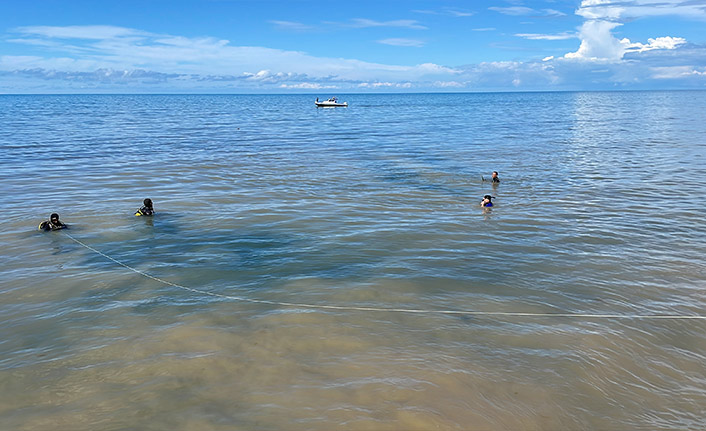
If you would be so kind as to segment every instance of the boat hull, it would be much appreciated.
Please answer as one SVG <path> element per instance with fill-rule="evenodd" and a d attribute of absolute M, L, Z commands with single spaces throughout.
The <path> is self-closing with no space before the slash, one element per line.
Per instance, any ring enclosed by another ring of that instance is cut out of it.
<path fill-rule="evenodd" d="M 315 102 L 316 106 L 319 107 L 346 107 L 348 106 L 347 102 L 342 103 L 334 102 L 322 101 L 324 102 Z"/>

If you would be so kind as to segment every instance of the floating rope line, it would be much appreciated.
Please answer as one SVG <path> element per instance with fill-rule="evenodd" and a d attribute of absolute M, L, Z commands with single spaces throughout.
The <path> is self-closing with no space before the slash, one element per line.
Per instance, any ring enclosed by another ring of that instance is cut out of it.
<path fill-rule="evenodd" d="M 596 314 L 574 313 L 542 313 L 520 312 L 482 311 L 458 310 L 433 310 L 398 308 L 369 307 L 326 305 L 284 302 L 247 298 L 210 292 L 192 288 L 158 278 L 124 263 L 92 247 L 64 232 L 67 237 L 89 250 L 135 273 L 160 283 L 198 294 L 236 301 L 278 306 L 322 310 L 406 313 L 481 316 L 530 317 L 551 317 L 597 319 L 653 319 L 676 320 L 706 320 L 706 315 L 682 315 L 660 314 Z"/>

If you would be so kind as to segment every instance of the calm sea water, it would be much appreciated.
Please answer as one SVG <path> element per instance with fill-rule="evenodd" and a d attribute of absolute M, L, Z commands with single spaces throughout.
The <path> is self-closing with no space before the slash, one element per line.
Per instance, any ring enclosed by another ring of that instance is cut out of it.
<path fill-rule="evenodd" d="M 0 424 L 7 430 L 416 430 L 701 429 L 706 427 L 706 320 L 664 320 L 481 315 L 473 316 L 314 309 L 249 302 L 206 295 L 182 288 L 253 300 L 335 306 L 542 313 L 706 315 L 706 221 L 706 92 L 634 92 L 423 95 L 348 95 L 349 109 L 315 109 L 312 96 L 0 96 L 0 205 L 3 217 L 0 256 Z M 60 232 L 40 233 L 35 226 L 56 211 L 86 248 Z M 141 218 L 132 215 L 146 196 L 154 200 L 157 217 Z M 478 207 L 484 193 L 497 197 L 490 212 Z M 177 285 L 165 284 L 112 262 L 97 251 L 146 274 Z M 498 170 L 502 181 L 497 187 L 479 180 Z"/>

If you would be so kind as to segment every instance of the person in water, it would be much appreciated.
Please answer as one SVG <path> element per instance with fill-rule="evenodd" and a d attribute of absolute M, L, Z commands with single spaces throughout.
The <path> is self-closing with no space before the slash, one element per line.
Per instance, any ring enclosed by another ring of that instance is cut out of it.
<path fill-rule="evenodd" d="M 486 181 L 490 181 L 494 184 L 498 184 L 500 181 L 500 180 L 498 176 L 498 172 L 497 171 L 493 171 L 490 180 L 486 180 L 486 178 L 485 177 L 481 175 L 481 179 L 484 183 Z"/>
<path fill-rule="evenodd" d="M 38 227 L 39 230 L 49 231 L 50 230 L 58 230 L 62 229 L 67 228 L 67 225 L 60 221 L 58 213 L 52 213 L 49 220 L 46 220 L 40 223 Z"/>
<path fill-rule="evenodd" d="M 146 198 L 143 202 L 143 206 L 140 208 L 135 212 L 135 216 L 150 216 L 154 215 L 154 210 L 152 201 L 148 198 Z"/>
<path fill-rule="evenodd" d="M 490 195 L 485 195 L 481 203 L 480 204 L 481 207 L 492 207 L 493 205 L 492 201 L 493 197 Z"/>

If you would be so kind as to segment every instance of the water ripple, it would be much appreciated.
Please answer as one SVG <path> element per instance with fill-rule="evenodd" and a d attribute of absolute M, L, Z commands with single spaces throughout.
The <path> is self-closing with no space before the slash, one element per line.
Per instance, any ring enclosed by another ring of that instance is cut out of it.
<path fill-rule="evenodd" d="M 706 341 L 701 322 L 594 321 L 321 312 L 219 301 L 155 283 L 77 245 L 58 232 L 39 234 L 33 229 L 53 211 L 59 212 L 75 236 L 124 263 L 174 283 L 217 293 L 272 301 L 359 306 L 522 312 L 703 314 L 706 240 L 702 211 L 706 199 L 705 98 L 703 92 L 638 92 L 422 95 L 349 95 L 349 109 L 316 109 L 308 96 L 0 96 L 2 241 L 0 379 L 6 383 L 0 415 L 8 428 L 88 429 L 154 427 L 207 429 L 220 422 L 256 429 L 463 429 L 472 423 L 480 429 L 654 429 L 703 427 Z M 152 219 L 131 216 L 144 197 L 153 198 L 158 216 Z M 478 207 L 484 193 L 496 196 L 491 211 Z M 494 170 L 500 171 L 500 185 L 480 181 Z"/>

